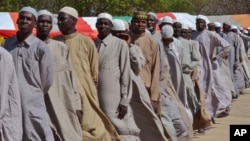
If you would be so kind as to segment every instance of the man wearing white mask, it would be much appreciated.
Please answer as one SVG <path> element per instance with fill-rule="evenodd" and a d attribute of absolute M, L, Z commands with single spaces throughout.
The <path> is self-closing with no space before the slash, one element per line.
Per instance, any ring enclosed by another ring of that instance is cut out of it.
<path fill-rule="evenodd" d="M 181 42 L 173 37 L 174 33 L 173 27 L 169 25 L 164 25 L 161 30 L 162 40 L 158 43 L 160 47 L 160 51 L 161 77 L 160 86 L 162 94 L 161 101 L 162 99 L 162 119 L 163 123 L 169 119 L 165 117 L 169 117 L 174 126 L 178 140 L 180 140 L 187 141 L 192 140 L 192 126 L 191 121 L 192 115 L 187 113 L 187 111 L 183 108 L 187 106 L 182 103 L 180 103 L 181 101 L 172 83 L 173 79 L 177 79 L 176 82 L 181 82 L 180 88 L 181 87 L 185 90 L 185 86 L 183 77 L 182 70 L 178 48 L 182 48 L 182 46 Z M 169 130 L 168 126 L 166 129 Z M 171 102 L 173 103 L 175 104 L 171 104 Z"/>
<path fill-rule="evenodd" d="M 126 41 L 129 46 L 130 56 L 130 61 L 131 67 L 130 71 L 132 82 L 132 87 L 130 87 L 129 97 L 131 97 L 131 99 L 130 104 L 133 111 L 133 116 L 135 120 L 136 124 L 140 129 L 140 133 L 139 136 L 141 140 L 142 141 L 150 141 L 154 140 L 161 141 L 167 141 L 166 137 L 164 133 L 163 127 L 160 120 L 154 111 L 153 107 L 151 106 L 150 99 L 149 95 L 139 74 L 140 72 L 143 68 L 145 64 L 145 59 L 142 52 L 141 48 L 138 46 L 130 43 L 130 37 L 128 33 L 127 33 L 122 20 L 118 19 L 115 19 L 111 22 L 113 23 L 112 32 L 113 36 L 115 36 Z"/>

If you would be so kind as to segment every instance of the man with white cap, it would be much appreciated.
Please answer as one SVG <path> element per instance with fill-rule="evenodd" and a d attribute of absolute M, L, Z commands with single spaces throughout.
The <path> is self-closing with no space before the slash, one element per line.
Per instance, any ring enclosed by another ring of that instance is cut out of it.
<path fill-rule="evenodd" d="M 165 16 L 161 18 L 160 19 L 158 23 L 160 29 L 165 25 L 169 25 L 173 26 L 173 19 L 172 18 L 168 16 Z"/>
<path fill-rule="evenodd" d="M 157 16 L 156 14 L 152 12 L 148 12 L 147 15 L 147 28 L 151 33 L 152 37 L 157 41 L 161 39 L 161 37 L 160 33 L 157 29 L 156 26 L 157 28 L 158 21 Z"/>
<path fill-rule="evenodd" d="M 173 27 L 169 25 L 164 25 L 161 30 L 162 40 L 158 43 L 160 47 L 160 57 L 161 69 L 160 82 L 162 107 L 162 114 L 161 118 L 163 122 L 164 123 L 168 122 L 172 122 L 178 139 L 179 140 L 187 141 L 192 140 L 193 133 L 191 121 L 189 117 L 193 118 L 192 117 L 192 115 L 189 116 L 186 110 L 186 105 L 183 104 L 175 89 L 174 84 L 171 82 L 175 81 L 182 82 L 180 86 L 181 87 L 185 90 L 185 86 L 183 78 L 181 63 L 179 54 L 178 53 L 178 48 L 182 48 L 182 45 L 180 41 L 173 37 L 174 33 Z M 166 127 L 167 131 L 171 134 L 172 133 L 170 129 L 171 126 L 168 125 L 169 127 Z M 173 80 L 174 78 L 179 80 Z M 169 117 L 170 119 L 166 118 Z M 163 125 L 166 126 L 165 124 Z"/>
<path fill-rule="evenodd" d="M 230 92 L 226 93 L 225 92 L 226 84 L 222 74 L 220 74 L 220 72 L 218 68 L 218 64 L 216 60 L 221 57 L 225 57 L 230 50 L 231 49 L 229 44 L 217 34 L 213 32 L 206 30 L 206 18 L 203 17 L 205 16 L 197 16 L 196 20 L 196 24 L 197 32 L 193 33 L 192 38 L 193 39 L 199 42 L 200 51 L 202 59 L 198 68 L 200 72 L 199 77 L 199 82 L 201 85 L 201 87 L 204 91 L 206 104 L 206 108 L 207 108 L 211 116 L 214 117 L 219 113 L 226 111 L 229 106 L 230 106 L 231 102 L 231 97 Z M 213 50 L 217 47 L 222 47 L 221 52 L 216 55 L 216 57 L 212 57 L 213 53 Z M 214 73 L 218 74 L 216 79 Z M 212 67 L 212 64 L 214 64 L 214 67 Z"/>
<path fill-rule="evenodd" d="M 82 110 L 81 99 L 79 94 L 75 88 L 76 84 L 75 83 L 75 78 L 73 74 L 71 63 L 69 59 L 69 51 L 66 45 L 62 42 L 57 41 L 50 38 L 50 32 L 53 26 L 53 19 L 52 15 L 49 11 L 45 10 L 38 11 L 37 28 L 37 37 L 43 41 L 47 44 L 50 50 L 53 57 L 54 71 L 54 80 L 53 84 L 49 90 L 48 95 L 45 96 L 45 102 L 50 119 L 53 133 L 55 138 L 59 141 L 82 141 L 82 132 L 80 122 L 78 122 L 82 120 L 81 114 Z M 79 117 L 76 117 L 78 113 Z"/>
<path fill-rule="evenodd" d="M 18 29 L 19 29 L 15 36 L 7 39 L 6 40 L 3 46 L 12 54 L 14 63 L 15 64 L 20 93 L 21 99 L 23 118 L 23 140 L 26 141 L 30 140 L 39 141 L 53 141 L 54 139 L 51 129 L 49 125 L 48 117 L 44 100 L 44 96 L 46 95 L 53 82 L 53 63 L 51 62 L 52 58 L 50 51 L 46 44 L 32 34 L 33 28 L 35 27 L 37 19 L 37 14 L 36 10 L 30 7 L 24 7 L 19 11 L 18 20 L 17 18 Z"/>
<path fill-rule="evenodd" d="M 146 28 L 147 24 L 147 13 L 142 11 L 138 11 L 133 13 L 133 15 L 131 23 L 131 30 L 129 33 L 131 37 L 131 43 L 138 45 L 142 49 L 144 57 L 147 60 L 145 66 L 140 73 L 141 78 L 142 78 L 150 96 L 151 102 L 152 105 L 155 111 L 159 116 L 160 114 L 160 94 L 159 81 L 160 67 L 159 48 L 157 44 L 153 38 L 145 33 Z"/>
<path fill-rule="evenodd" d="M 135 120 L 136 124 L 140 129 L 140 133 L 139 136 L 141 140 L 142 141 L 150 141 L 154 140 L 161 141 L 166 141 L 166 138 L 164 134 L 164 129 L 162 125 L 160 120 L 154 111 L 153 107 L 151 106 L 150 99 L 149 95 L 139 74 L 140 72 L 143 68 L 145 64 L 145 59 L 142 52 L 141 48 L 138 46 L 130 43 L 130 38 L 128 32 L 127 34 L 122 20 L 118 19 L 115 19 L 112 21 L 113 25 L 112 30 L 112 34 L 117 37 L 124 40 L 128 43 L 129 47 L 130 55 L 130 61 L 131 67 L 130 71 L 132 82 L 132 86 L 129 93 L 131 98 L 130 104 L 133 111 L 133 116 Z"/>
<path fill-rule="evenodd" d="M 223 25 L 223 38 L 230 44 L 232 48 L 228 56 L 228 66 L 231 74 L 232 80 L 235 84 L 236 93 L 237 95 L 233 98 L 237 98 L 239 95 L 240 91 L 244 89 L 245 88 L 244 75 L 244 71 L 241 64 L 240 56 L 240 52 L 242 44 L 241 43 L 242 39 L 235 33 L 230 30 L 231 28 L 231 26 L 229 22 L 224 22 Z"/>
<path fill-rule="evenodd" d="M 3 141 L 22 141 L 23 134 L 22 113 L 21 103 L 20 96 L 15 68 L 12 56 L 1 45 L 0 48 L 0 106 L 0 116 L 1 120 L 0 125 L 0 140 Z"/>
<path fill-rule="evenodd" d="M 221 37 L 223 33 L 221 30 L 222 26 L 221 23 L 217 22 L 214 22 L 215 28 L 215 30 Z"/>
<path fill-rule="evenodd" d="M 112 16 L 108 13 L 100 13 L 97 17 L 96 27 L 98 32 L 98 37 L 95 41 L 96 45 L 99 55 L 99 72 L 98 95 L 101 108 L 110 120 L 115 127 L 118 133 L 123 141 L 139 141 L 139 135 L 140 129 L 136 126 L 131 110 L 129 103 L 131 95 L 129 95 L 129 91 L 131 88 L 130 60 L 129 53 L 129 49 L 128 45 L 125 41 L 113 36 L 111 33 L 111 28 L 113 27 L 112 20 Z M 125 27 L 123 24 L 123 28 L 125 31 Z"/>
<path fill-rule="evenodd" d="M 182 27 L 183 25 L 179 22 L 177 21 L 173 23 L 174 34 L 173 36 L 180 41 L 182 45 L 178 47 L 178 52 L 180 56 L 179 58 L 181 65 L 183 73 L 183 78 L 184 82 L 179 81 L 176 79 L 174 79 L 172 80 L 177 92 L 177 93 L 179 96 L 184 105 L 187 106 L 191 111 L 193 116 L 200 108 L 194 89 L 190 74 L 193 72 L 194 68 L 198 65 L 200 58 L 198 51 L 197 49 L 193 47 L 190 41 L 183 38 L 182 37 L 181 35 L 182 31 Z M 184 88 L 183 88 L 179 86 L 184 86 Z M 177 76 L 181 77 L 178 75 L 177 75 Z M 183 83 L 185 84 L 180 84 Z M 191 120 L 193 119 L 192 117 Z"/>
<path fill-rule="evenodd" d="M 193 70 L 190 76 L 192 76 L 191 77 L 193 84 L 193 85 L 197 99 L 198 99 L 200 108 L 198 110 L 193 116 L 193 130 L 197 130 L 198 128 L 198 133 L 203 133 L 205 132 L 205 128 L 211 125 L 211 116 L 209 115 L 207 110 L 205 106 L 205 100 L 203 92 L 200 87 L 200 85 L 198 81 L 198 74 L 199 70 L 197 65 Z M 191 35 L 189 37 L 189 32 L 191 32 L 191 28 L 184 24 L 184 26 L 182 26 L 182 37 L 188 40 L 191 44 L 192 48 L 195 48 L 197 57 L 200 58 L 201 58 L 201 56 L 199 50 L 199 44 L 197 41 L 193 40 L 190 39 Z M 199 60 L 198 65 L 199 65 L 201 60 Z"/>
<path fill-rule="evenodd" d="M 62 8 L 59 12 L 58 17 L 58 26 L 62 34 L 54 39 L 64 42 L 68 48 L 72 66 L 77 78 L 77 87 L 81 96 L 82 104 L 83 115 L 81 123 L 82 127 L 83 135 L 83 140 L 105 140 L 109 141 L 113 138 L 117 138 L 117 133 L 112 125 L 108 119 L 105 115 L 101 110 L 99 106 L 99 102 L 97 94 L 98 72 L 99 72 L 98 65 L 98 54 L 94 42 L 88 37 L 79 33 L 76 29 L 76 25 L 78 18 L 78 12 L 74 8 L 66 6 Z"/>

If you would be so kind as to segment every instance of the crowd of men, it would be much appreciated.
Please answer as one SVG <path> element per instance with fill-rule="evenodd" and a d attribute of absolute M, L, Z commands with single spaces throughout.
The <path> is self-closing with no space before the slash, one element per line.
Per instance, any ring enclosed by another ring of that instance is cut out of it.
<path fill-rule="evenodd" d="M 139 11 L 133 13 L 132 20 L 128 22 L 118 19 L 112 19 L 112 15 L 108 13 L 101 13 L 97 16 L 96 27 L 99 35 L 94 41 L 88 37 L 79 33 L 75 28 L 78 16 L 76 9 L 67 6 L 62 8 L 58 13 L 57 22 L 61 35 L 51 38 L 50 33 L 53 24 L 51 12 L 44 10 L 37 11 L 30 6 L 21 8 L 17 19 L 18 31 L 15 36 L 5 39 L 0 50 L 0 141 L 191 141 L 195 130 L 200 134 L 205 133 L 206 129 L 216 122 L 216 118 L 227 117 L 230 113 L 232 100 L 238 98 L 241 93 L 247 93 L 250 86 L 250 63 L 248 57 L 250 39 L 247 32 L 225 21 L 222 27 L 221 23 L 206 23 L 206 17 L 202 15 L 197 16 L 195 29 L 184 23 L 166 16 L 158 20 L 155 13 Z M 33 34 L 33 28 L 36 28 L 36 35 Z"/>

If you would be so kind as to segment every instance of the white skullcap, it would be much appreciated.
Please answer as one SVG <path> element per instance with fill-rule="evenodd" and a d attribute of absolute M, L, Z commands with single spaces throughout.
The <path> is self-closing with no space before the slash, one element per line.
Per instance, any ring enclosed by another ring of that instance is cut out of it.
<path fill-rule="evenodd" d="M 129 23 L 127 21 L 123 20 L 122 21 L 124 22 L 126 30 L 129 30 Z"/>
<path fill-rule="evenodd" d="M 250 27 L 247 27 L 247 30 L 250 30 Z"/>
<path fill-rule="evenodd" d="M 173 19 L 171 18 L 172 17 L 167 16 L 163 17 L 160 19 L 158 23 L 159 25 L 165 23 L 173 24 Z"/>
<path fill-rule="evenodd" d="M 174 33 L 173 27 L 169 25 L 164 25 L 161 30 L 162 39 L 163 38 L 172 38 Z"/>
<path fill-rule="evenodd" d="M 197 19 L 201 19 L 205 21 L 207 20 L 207 17 L 203 15 L 199 15 L 195 18 Z"/>
<path fill-rule="evenodd" d="M 126 29 L 125 25 L 123 21 L 119 19 L 114 19 L 112 22 L 113 25 L 112 30 L 119 31 L 125 31 Z"/>
<path fill-rule="evenodd" d="M 39 10 L 38 13 L 38 17 L 42 15 L 47 15 L 51 17 L 52 19 L 52 13 L 47 10 Z"/>
<path fill-rule="evenodd" d="M 239 26 L 239 28 L 238 26 L 239 30 L 243 30 L 243 27 Z"/>
<path fill-rule="evenodd" d="M 148 12 L 147 15 L 150 15 L 156 18 L 157 20 L 157 15 L 156 14 L 152 12 Z"/>
<path fill-rule="evenodd" d="M 233 25 L 231 25 L 230 29 L 233 30 L 233 29 L 237 29 L 237 26 Z"/>
<path fill-rule="evenodd" d="M 78 14 L 77 10 L 71 7 L 67 6 L 63 7 L 59 12 L 59 13 L 62 12 L 70 15 L 76 18 L 77 20 L 78 18 Z"/>
<path fill-rule="evenodd" d="M 196 27 L 194 26 L 191 27 L 192 31 L 196 31 Z"/>
<path fill-rule="evenodd" d="M 216 28 L 217 27 L 221 27 L 222 26 L 221 23 L 217 22 L 214 22 Z"/>
<path fill-rule="evenodd" d="M 244 35 L 245 34 L 248 34 L 249 33 L 248 30 L 243 30 Z"/>
<path fill-rule="evenodd" d="M 19 12 L 19 13 L 24 11 L 27 12 L 28 12 L 34 15 L 34 16 L 37 20 L 37 11 L 33 8 L 29 6 L 25 6 L 27 7 L 22 7 L 20 11 Z"/>
<path fill-rule="evenodd" d="M 112 15 L 111 15 L 108 13 L 101 13 L 97 16 L 97 20 L 103 18 L 107 19 L 111 21 L 112 21 Z"/>

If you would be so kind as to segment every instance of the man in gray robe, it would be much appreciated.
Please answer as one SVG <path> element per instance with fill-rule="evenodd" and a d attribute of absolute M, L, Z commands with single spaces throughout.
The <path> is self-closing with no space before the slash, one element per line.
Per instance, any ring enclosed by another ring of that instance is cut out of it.
<path fill-rule="evenodd" d="M 204 91 L 205 96 L 206 106 L 211 116 L 214 117 L 218 114 L 228 110 L 230 106 L 231 102 L 231 96 L 230 91 L 226 93 L 226 84 L 222 74 L 221 73 L 218 68 L 219 66 L 216 60 L 220 58 L 221 57 L 225 57 L 230 50 L 230 45 L 216 33 L 206 30 L 206 21 L 205 23 L 206 17 L 202 15 L 198 15 L 196 19 L 196 25 L 197 31 L 193 33 L 192 38 L 193 39 L 199 42 L 200 52 L 202 59 L 201 63 L 198 68 L 199 72 L 198 77 L 199 75 L 199 82 L 201 85 L 201 87 Z M 212 57 L 214 48 L 217 48 L 215 47 L 220 47 L 222 48 L 221 52 L 216 55 L 216 57 Z M 215 72 L 219 75 L 214 76 Z"/>
<path fill-rule="evenodd" d="M 112 35 L 117 37 L 126 41 L 129 46 L 130 56 L 130 61 L 131 67 L 130 71 L 132 82 L 132 87 L 130 87 L 129 97 L 131 97 L 131 99 L 130 104 L 133 111 L 133 115 L 135 119 L 136 125 L 140 128 L 140 132 L 139 136 L 141 140 L 142 141 L 150 141 L 154 140 L 161 141 L 166 141 L 167 139 L 164 133 L 164 129 L 161 123 L 161 121 L 155 112 L 150 102 L 150 98 L 149 95 L 139 74 L 141 70 L 142 70 L 144 66 L 146 61 L 144 56 L 140 47 L 136 45 L 130 43 L 130 37 L 126 30 L 125 26 L 124 21 L 123 21 L 119 19 L 115 19 L 111 22 L 113 23 L 112 31 Z M 169 137 L 174 141 L 176 137 L 175 133 L 173 138 Z"/>
<path fill-rule="evenodd" d="M 158 21 L 157 16 L 156 14 L 152 12 L 148 12 L 147 15 L 147 28 L 150 32 L 153 38 L 158 42 L 158 40 L 162 39 L 161 38 L 160 30 L 159 32 L 156 28 Z"/>
<path fill-rule="evenodd" d="M 180 22 L 176 21 L 178 22 L 174 22 L 173 26 L 174 30 L 174 37 L 178 39 L 182 44 L 183 48 L 182 61 L 181 67 L 182 65 L 183 76 L 186 87 L 187 97 L 187 102 L 190 109 L 193 115 L 200 109 L 200 106 L 194 90 L 194 86 L 191 78 L 191 74 L 198 64 L 200 59 L 200 57 L 198 51 L 195 47 L 193 47 L 191 42 L 181 37 L 182 30 L 182 26 L 184 26 L 186 25 L 182 25 Z"/>
<path fill-rule="evenodd" d="M 235 33 L 230 31 L 230 27 L 231 27 L 229 23 L 228 22 L 224 22 L 223 25 L 223 38 L 230 44 L 232 48 L 228 56 L 229 66 L 228 66 L 230 70 L 231 75 L 233 78 L 236 85 L 237 96 L 235 97 L 239 96 L 239 92 L 245 88 L 244 78 L 243 71 L 244 71 L 240 63 L 240 54 L 241 38 Z"/>
<path fill-rule="evenodd" d="M 23 132 L 22 119 L 22 113 L 20 95 L 19 91 L 17 78 L 16 75 L 15 68 L 12 57 L 5 49 L 0 46 L 0 140 L 3 141 L 22 141 Z"/>
<path fill-rule="evenodd" d="M 160 74 L 160 85 L 162 96 L 161 101 L 162 99 L 162 121 L 170 120 L 166 118 L 168 116 L 173 123 L 175 128 L 178 140 L 192 140 L 192 115 L 188 107 L 186 100 L 185 86 L 183 78 L 181 66 L 178 55 L 178 46 L 181 46 L 181 42 L 174 38 L 173 37 L 173 29 L 171 25 L 166 25 L 162 27 L 161 32 L 162 40 L 158 43 L 160 48 L 161 73 Z M 175 81 L 175 85 L 179 85 L 183 91 L 180 96 L 176 91 L 176 86 L 172 85 L 173 78 L 178 79 Z"/>
<path fill-rule="evenodd" d="M 54 80 L 53 84 L 49 90 L 48 95 L 45 95 L 45 101 L 47 109 L 50 119 L 53 133 L 55 138 L 59 141 L 82 141 L 82 132 L 80 122 L 82 117 L 80 116 L 82 111 L 81 99 L 79 94 L 76 89 L 75 79 L 72 68 L 69 58 L 69 51 L 66 45 L 62 42 L 51 39 L 49 34 L 52 28 L 53 21 L 52 20 L 52 15 L 49 11 L 45 10 L 41 10 L 38 12 L 37 29 L 37 37 L 43 41 L 47 44 L 50 50 L 53 57 L 54 73 Z M 77 115 L 79 116 L 79 121 L 77 116 Z"/>
<path fill-rule="evenodd" d="M 128 44 L 124 41 L 116 37 L 112 36 L 111 32 L 112 24 L 112 16 L 107 13 L 100 13 L 97 18 L 96 27 L 98 31 L 98 37 L 95 41 L 96 45 L 99 55 L 99 72 L 98 95 L 101 108 L 110 120 L 115 127 L 118 133 L 123 141 L 139 141 L 139 135 L 140 129 L 136 126 L 131 109 L 129 103 L 131 96 L 129 96 L 129 90 L 131 86 L 130 64 L 129 53 L 129 49 Z"/>
<path fill-rule="evenodd" d="M 47 45 L 39 39 L 32 34 L 32 31 L 35 26 L 37 18 L 37 14 L 36 10 L 30 7 L 23 7 L 20 11 L 18 17 L 17 22 L 19 30 L 16 35 L 6 40 L 3 46 L 10 52 L 13 57 L 14 64 L 15 64 L 20 93 L 21 98 L 23 121 L 23 140 L 26 141 L 32 140 L 33 141 L 54 141 L 54 138 L 51 129 L 49 125 L 48 117 L 44 100 L 44 96 L 47 94 L 49 89 L 53 82 L 53 68 L 52 57 L 49 49 Z"/>

